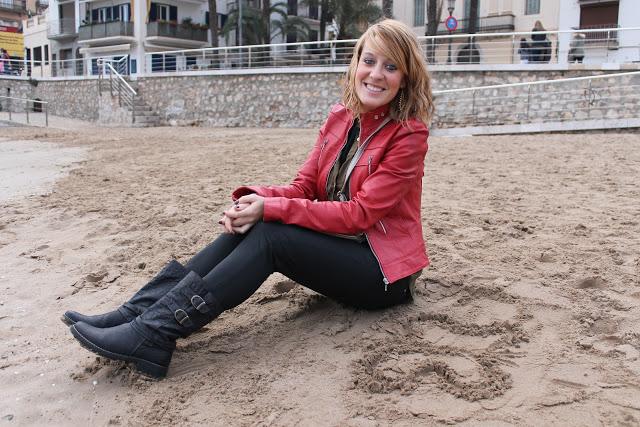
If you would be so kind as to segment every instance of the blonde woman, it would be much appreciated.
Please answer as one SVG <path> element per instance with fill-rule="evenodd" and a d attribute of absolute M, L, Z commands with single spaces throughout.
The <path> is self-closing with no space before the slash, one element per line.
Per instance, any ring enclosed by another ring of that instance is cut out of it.
<path fill-rule="evenodd" d="M 233 191 L 233 203 L 220 220 L 225 232 L 184 266 L 173 260 L 128 302 L 105 315 L 87 316 L 71 311 L 64 313 L 63 320 L 83 347 L 108 358 L 133 362 L 140 372 L 158 378 L 166 376 L 177 338 L 186 337 L 251 296 L 270 274 L 278 272 L 311 289 L 344 304 L 365 309 L 380 309 L 409 301 L 414 280 L 429 263 L 422 235 L 421 212 L 422 182 L 429 124 L 433 111 L 430 78 L 416 38 L 408 27 L 394 20 L 386 20 L 371 26 L 359 40 L 347 72 L 342 103 L 332 108 L 313 148 L 291 184 L 284 186 L 245 186 Z"/>

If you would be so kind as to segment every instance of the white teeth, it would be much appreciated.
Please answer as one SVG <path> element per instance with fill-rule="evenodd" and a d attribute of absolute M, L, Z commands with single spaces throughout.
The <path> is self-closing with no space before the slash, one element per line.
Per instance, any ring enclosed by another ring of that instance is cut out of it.
<path fill-rule="evenodd" d="M 384 89 L 380 87 L 375 86 L 370 84 L 366 84 L 365 82 L 365 86 L 368 90 L 376 92 L 382 92 Z"/>

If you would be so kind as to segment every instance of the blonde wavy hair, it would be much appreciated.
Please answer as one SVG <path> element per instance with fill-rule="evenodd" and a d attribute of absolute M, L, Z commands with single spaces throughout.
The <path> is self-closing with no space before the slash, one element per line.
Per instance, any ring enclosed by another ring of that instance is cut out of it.
<path fill-rule="evenodd" d="M 417 38 L 406 25 L 398 21 L 390 19 L 386 19 L 371 26 L 358 40 L 344 81 L 343 104 L 357 116 L 363 113 L 362 104 L 356 93 L 356 72 L 365 43 L 369 43 L 370 47 L 393 62 L 404 75 L 404 87 L 400 89 L 390 106 L 390 114 L 393 120 L 405 123 L 410 119 L 416 117 L 428 125 L 433 117 L 434 109 L 431 86 L 431 81 L 424 56 L 419 47 Z M 400 105 L 400 94 L 404 94 L 404 102 Z"/>

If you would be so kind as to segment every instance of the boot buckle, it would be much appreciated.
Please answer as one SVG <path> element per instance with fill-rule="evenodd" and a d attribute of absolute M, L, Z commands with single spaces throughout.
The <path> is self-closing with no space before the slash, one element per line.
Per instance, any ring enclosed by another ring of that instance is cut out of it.
<path fill-rule="evenodd" d="M 174 316 L 177 322 L 181 325 L 185 327 L 189 327 L 193 325 L 188 315 L 185 311 L 181 309 L 177 309 L 174 313 Z"/>
<path fill-rule="evenodd" d="M 210 311 L 210 310 L 203 298 L 198 295 L 194 295 L 193 297 L 192 295 L 191 301 L 192 305 L 201 313 L 206 313 Z"/>

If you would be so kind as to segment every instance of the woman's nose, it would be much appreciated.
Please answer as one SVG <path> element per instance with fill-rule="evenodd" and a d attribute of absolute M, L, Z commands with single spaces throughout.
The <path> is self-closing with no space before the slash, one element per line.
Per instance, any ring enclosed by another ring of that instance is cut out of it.
<path fill-rule="evenodd" d="M 370 73 L 370 77 L 372 78 L 379 79 L 383 78 L 382 67 L 377 65 L 373 67 Z"/>

